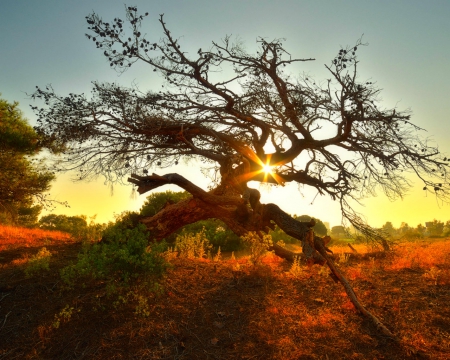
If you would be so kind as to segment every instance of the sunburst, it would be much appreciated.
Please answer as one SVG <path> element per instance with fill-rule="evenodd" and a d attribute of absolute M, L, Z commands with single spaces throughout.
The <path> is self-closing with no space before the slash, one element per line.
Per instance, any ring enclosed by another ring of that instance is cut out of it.
<path fill-rule="evenodd" d="M 265 164 L 264 166 L 263 164 L 262 170 L 263 170 L 265 174 L 272 174 L 273 172 L 273 166 L 269 165 L 270 164 Z"/>

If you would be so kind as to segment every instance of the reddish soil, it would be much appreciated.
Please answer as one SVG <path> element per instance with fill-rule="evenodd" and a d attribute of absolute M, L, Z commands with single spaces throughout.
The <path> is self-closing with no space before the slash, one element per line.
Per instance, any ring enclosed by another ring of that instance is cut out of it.
<path fill-rule="evenodd" d="M 24 273 L 26 259 L 43 247 L 20 247 L 0 251 L 0 359 L 277 359 L 450 359 L 450 242 L 407 244 L 388 254 L 383 253 L 350 257 L 341 267 L 351 282 L 362 303 L 402 340 L 400 345 L 379 335 L 354 309 L 340 285 L 335 283 L 321 267 L 303 268 L 295 275 L 289 271 L 292 265 L 275 257 L 266 257 L 263 265 L 253 266 L 241 260 L 239 266 L 232 260 L 214 262 L 203 260 L 174 259 L 173 267 L 161 281 L 163 293 L 141 292 L 124 304 L 115 297 L 107 297 L 102 283 L 91 283 L 69 290 L 64 288 L 59 273 L 60 269 L 76 259 L 81 244 L 68 242 L 51 243 L 45 246 L 52 254 L 49 271 L 27 279 Z M 415 252 L 429 254 L 412 264 L 406 262 L 406 252 L 414 258 Z"/>

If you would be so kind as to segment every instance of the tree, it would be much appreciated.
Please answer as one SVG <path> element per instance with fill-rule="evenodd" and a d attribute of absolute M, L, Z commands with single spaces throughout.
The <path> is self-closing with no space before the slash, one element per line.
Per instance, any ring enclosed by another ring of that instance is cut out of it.
<path fill-rule="evenodd" d="M 50 230 L 56 230 L 69 233 L 77 237 L 88 225 L 85 216 L 70 216 L 53 214 L 49 214 L 42 217 L 39 221 L 39 227 L 43 229 Z"/>
<path fill-rule="evenodd" d="M 345 227 L 344 227 L 340 225 L 338 226 L 333 226 L 331 230 L 332 235 L 337 237 L 341 237 L 346 235 L 347 232 L 346 231 Z"/>
<path fill-rule="evenodd" d="M 144 92 L 136 88 L 127 88 L 114 84 L 93 82 L 92 97 L 74 94 L 63 96 L 56 94 L 52 87 L 38 88 L 31 96 L 35 99 L 42 99 L 46 105 L 34 108 L 38 116 L 38 132 L 68 149 L 57 170 L 78 169 L 81 180 L 103 175 L 108 183 L 121 182 L 129 175 L 128 181 L 137 186 L 140 194 L 167 184 L 175 184 L 191 194 L 191 198 L 165 208 L 153 216 L 141 220 L 156 239 L 161 239 L 184 225 L 208 218 L 221 219 L 235 234 L 243 235 L 250 231 L 267 231 L 277 225 L 288 234 L 300 240 L 306 257 L 318 263 L 326 263 L 345 288 L 358 310 L 369 317 L 357 300 L 348 284 L 327 254 L 323 239 L 314 235 L 311 229 L 315 222 L 298 222 L 274 204 L 261 204 L 259 191 L 246 186 L 250 180 L 280 185 L 290 182 L 313 188 L 321 195 L 327 195 L 340 203 L 343 217 L 367 236 L 381 238 L 380 233 L 365 224 L 352 208 L 351 200 L 359 200 L 380 190 L 392 199 L 402 197 L 410 185 L 405 173 L 414 173 L 423 181 L 425 188 L 444 200 L 449 198 L 447 159 L 440 155 L 437 146 L 418 136 L 420 128 L 412 123 L 409 112 L 383 108 L 379 100 L 380 91 L 372 81 L 361 81 L 357 73 L 357 53 L 363 45 L 359 39 L 355 45 L 341 48 L 326 67 L 330 76 L 325 82 L 316 82 L 308 76 L 293 77 L 286 73 L 287 66 L 315 59 L 293 57 L 285 49 L 281 40 L 258 39 L 256 53 L 247 52 L 241 44 L 227 37 L 192 55 L 184 51 L 182 41 L 169 31 L 162 15 L 159 19 L 163 35 L 160 40 L 147 39 L 142 28 L 144 18 L 135 7 L 127 7 L 125 21 L 116 17 L 113 21 L 104 21 L 95 12 L 86 17 L 89 31 L 88 37 L 105 56 L 110 66 L 120 73 L 137 62 L 148 65 L 148 69 L 160 74 L 165 81 L 162 90 Z M 207 192 L 177 173 L 148 174 L 151 167 L 166 169 L 177 165 L 182 158 L 201 161 L 205 167 L 215 170 L 216 180 L 211 189 Z"/>
<path fill-rule="evenodd" d="M 105 227 L 105 224 L 98 224 L 94 222 L 95 216 L 91 218 L 89 224 L 85 215 L 73 216 L 49 214 L 39 218 L 39 227 L 43 229 L 52 230 L 56 230 L 69 233 L 77 240 L 83 240 L 97 241 L 101 238 L 101 234 Z"/>
<path fill-rule="evenodd" d="M 158 192 L 150 194 L 142 206 L 139 213 L 143 216 L 153 216 L 163 209 L 167 206 L 177 203 L 182 200 L 190 198 L 190 194 L 187 192 L 176 192 L 169 190 L 163 192 Z"/>
<path fill-rule="evenodd" d="M 10 103 L 0 98 L 0 210 L 2 221 L 27 226 L 31 226 L 35 224 L 43 205 L 50 204 L 44 193 L 50 189 L 50 182 L 54 179 L 54 175 L 48 171 L 42 162 L 32 158 L 41 151 L 43 145 L 39 136 L 23 117 L 17 102 Z"/>
<path fill-rule="evenodd" d="M 311 228 L 315 231 L 314 232 L 320 236 L 326 236 L 328 231 L 325 225 L 322 221 L 318 219 L 314 219 L 315 223 L 315 225 Z M 302 222 L 310 222 L 312 218 L 311 216 L 307 215 L 295 216 L 294 214 L 294 217 L 297 221 Z"/>
<path fill-rule="evenodd" d="M 220 245 L 222 251 L 229 251 L 238 250 L 242 243 L 241 238 L 228 229 L 228 227 L 222 221 L 215 219 L 209 219 L 205 220 L 201 220 L 195 223 L 184 226 L 183 228 L 175 232 L 165 239 L 168 242 L 174 242 L 179 234 L 183 231 L 187 233 L 196 233 L 204 231 L 207 238 L 216 249 L 216 251 Z M 162 192 L 158 192 L 150 194 L 142 206 L 139 213 L 142 216 L 153 216 L 163 209 L 167 206 L 175 204 L 182 200 L 190 198 L 192 196 L 187 192 L 176 192 L 169 190 Z"/>
<path fill-rule="evenodd" d="M 392 222 L 386 222 L 382 227 L 382 231 L 390 237 L 394 236 L 396 232 L 396 230 L 393 225 Z"/>
<path fill-rule="evenodd" d="M 438 220 L 434 219 L 432 222 L 428 222 L 427 221 L 426 226 L 429 236 L 441 236 L 444 228 L 444 223 Z"/>

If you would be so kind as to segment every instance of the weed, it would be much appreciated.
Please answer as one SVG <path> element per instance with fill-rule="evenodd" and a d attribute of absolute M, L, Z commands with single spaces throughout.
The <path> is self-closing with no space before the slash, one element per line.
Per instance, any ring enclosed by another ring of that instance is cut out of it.
<path fill-rule="evenodd" d="M 175 248 L 178 252 L 178 256 L 184 258 L 192 259 L 196 258 L 204 258 L 209 250 L 213 248 L 209 241 L 206 237 L 204 227 L 201 231 L 195 234 L 190 233 L 186 234 L 182 234 L 177 236 L 175 244 Z"/>
<path fill-rule="evenodd" d="M 328 277 L 330 272 L 329 273 L 329 269 L 325 264 L 324 266 L 320 266 L 318 272 L 319 275 L 324 277 Z"/>
<path fill-rule="evenodd" d="M 438 279 L 441 273 L 441 270 L 434 266 L 432 266 L 429 270 L 424 273 L 423 275 L 426 279 L 434 281 L 434 284 L 437 285 L 438 283 Z"/>
<path fill-rule="evenodd" d="M 220 245 L 218 249 L 218 250 L 216 254 L 215 256 L 214 254 L 213 260 L 214 262 L 218 262 L 220 261 L 222 256 L 221 251 Z"/>
<path fill-rule="evenodd" d="M 296 277 L 298 277 L 302 274 L 303 268 L 300 262 L 300 257 L 296 256 L 298 257 L 295 257 L 293 262 L 290 268 L 289 272 Z"/>
<path fill-rule="evenodd" d="M 168 248 L 163 254 L 165 260 L 169 262 L 174 259 L 177 258 L 178 254 L 174 247 L 168 247 Z"/>
<path fill-rule="evenodd" d="M 140 294 L 136 296 L 136 299 L 138 303 L 135 309 L 135 314 L 144 317 L 148 317 L 150 314 L 150 310 L 147 297 L 144 296 Z"/>
<path fill-rule="evenodd" d="M 280 240 L 276 242 L 277 245 L 281 247 L 285 248 L 286 246 L 285 242 L 282 240 Z"/>
<path fill-rule="evenodd" d="M 247 243 L 250 248 L 250 259 L 249 259 L 252 264 L 257 265 L 261 263 L 261 259 L 266 253 L 268 248 L 273 244 L 271 235 L 264 235 L 261 237 L 255 232 L 250 232 L 241 238 Z"/>
<path fill-rule="evenodd" d="M 58 329 L 60 327 L 61 321 L 66 322 L 70 321 L 71 318 L 74 311 L 74 309 L 73 307 L 69 307 L 69 305 L 66 305 L 60 312 L 59 314 L 55 314 L 55 319 L 52 325 L 55 329 Z M 77 310 L 77 312 L 80 312 L 80 310 Z"/>
<path fill-rule="evenodd" d="M 34 275 L 44 271 L 49 271 L 49 266 L 51 255 L 50 251 L 49 251 L 44 247 L 38 251 L 38 253 L 30 258 L 25 269 L 25 273 L 28 278 Z"/>
<path fill-rule="evenodd" d="M 345 253 L 341 253 L 338 260 L 339 264 L 346 264 L 348 262 L 350 255 L 351 254 Z"/>

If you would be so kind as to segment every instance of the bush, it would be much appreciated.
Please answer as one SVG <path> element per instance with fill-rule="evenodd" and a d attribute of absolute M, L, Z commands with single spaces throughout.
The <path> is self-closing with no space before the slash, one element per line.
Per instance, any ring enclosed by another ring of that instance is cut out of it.
<path fill-rule="evenodd" d="M 261 239 L 256 232 L 248 232 L 245 236 L 241 237 L 250 249 L 250 262 L 255 265 L 259 265 L 263 256 L 267 253 L 269 246 L 270 248 L 273 244 L 271 235 L 264 235 Z"/>
<path fill-rule="evenodd" d="M 109 285 L 109 290 L 118 290 L 117 288 L 126 287 L 138 281 L 144 285 L 155 285 L 156 279 L 164 273 L 168 265 L 162 254 L 167 248 L 166 243 L 159 243 L 148 245 L 148 233 L 144 225 L 140 224 L 133 228 L 127 228 L 126 222 L 120 221 L 110 225 L 103 231 L 103 240 L 99 243 L 85 246 L 83 253 L 79 254 L 77 263 L 63 269 L 61 273 L 63 280 L 70 285 L 74 285 L 79 279 L 103 280 Z"/>
<path fill-rule="evenodd" d="M 40 272 L 45 271 L 49 271 L 49 266 L 51 254 L 51 253 L 44 247 L 39 250 L 37 254 L 31 257 L 28 261 L 27 266 L 25 270 L 26 277 L 30 277 Z"/>

